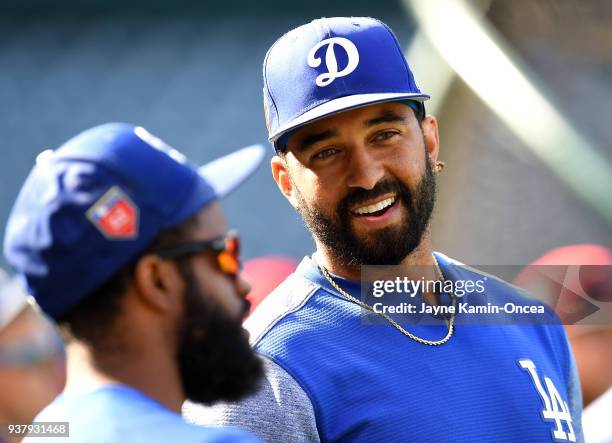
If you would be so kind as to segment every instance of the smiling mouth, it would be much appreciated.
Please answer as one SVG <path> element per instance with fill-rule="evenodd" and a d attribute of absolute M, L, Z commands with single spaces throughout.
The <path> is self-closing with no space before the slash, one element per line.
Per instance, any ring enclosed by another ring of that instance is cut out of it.
<path fill-rule="evenodd" d="M 351 211 L 352 214 L 356 216 L 362 216 L 375 217 L 383 215 L 386 211 L 394 205 L 397 200 L 397 196 L 395 195 L 378 202 L 371 204 L 359 207 Z"/>

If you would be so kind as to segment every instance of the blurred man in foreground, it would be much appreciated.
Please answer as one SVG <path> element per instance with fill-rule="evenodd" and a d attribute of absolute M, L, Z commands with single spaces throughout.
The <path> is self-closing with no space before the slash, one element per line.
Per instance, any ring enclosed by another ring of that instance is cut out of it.
<path fill-rule="evenodd" d="M 30 424 L 35 416 L 62 391 L 65 381 L 65 364 L 62 340 L 52 324 L 29 304 L 20 284 L 15 278 L 11 279 L 0 270 L 0 422 L 5 426 L 10 423 Z M 5 428 L 0 433 L 0 443 L 7 436 Z M 19 441 L 21 436 L 7 439 L 10 443 Z"/>
<path fill-rule="evenodd" d="M 185 415 L 200 423 L 242 424 L 269 441 L 360 441 L 387 442 L 426 441 L 580 441 L 580 401 L 579 386 L 570 350 L 562 328 L 543 304 L 531 301 L 511 285 L 460 264 L 433 249 L 429 223 L 435 201 L 436 175 L 444 165 L 438 161 L 439 143 L 437 119 L 426 115 L 423 103 L 428 97 L 419 90 L 397 40 L 387 26 L 372 18 L 342 17 L 317 20 L 288 32 L 273 44 L 264 61 L 264 105 L 269 136 L 278 154 L 272 159 L 272 173 L 280 191 L 298 212 L 313 235 L 317 248 L 276 291 L 268 296 L 246 322 L 254 347 L 265 359 L 266 376 L 257 394 L 239 403 L 222 405 L 209 409 L 186 405 Z M 408 293 L 396 288 L 372 301 L 363 265 L 402 265 L 398 273 L 422 272 L 420 280 L 435 288 Z M 495 316 L 477 312 L 508 305 L 543 313 L 535 319 L 502 313 Z M 452 288 L 485 281 L 484 292 L 460 293 Z M 475 310 L 475 314 L 463 313 L 461 306 Z M 432 312 L 434 307 L 445 311 L 441 316 Z"/>
<path fill-rule="evenodd" d="M 184 423 L 178 413 L 185 397 L 209 404 L 219 400 L 236 400 L 253 390 L 261 374 L 261 363 L 248 346 L 248 336 L 240 325 L 249 305 L 244 301 L 249 286 L 239 275 L 239 238 L 228 229 L 218 200 L 248 176 L 262 160 L 261 147 L 246 148 L 196 170 L 181 154 L 140 127 L 118 123 L 99 126 L 79 134 L 54 151 L 40 157 L 24 185 L 9 217 L 4 246 L 5 256 L 26 282 L 28 289 L 40 307 L 59 324 L 67 340 L 68 377 L 65 391 L 38 415 L 35 422 L 69 422 L 69 442 L 187 442 L 254 441 L 252 436 L 236 429 L 206 428 Z M 54 430 L 39 429 L 33 442 L 47 441 L 39 436 Z M 49 442 L 61 441 L 49 434 Z"/>

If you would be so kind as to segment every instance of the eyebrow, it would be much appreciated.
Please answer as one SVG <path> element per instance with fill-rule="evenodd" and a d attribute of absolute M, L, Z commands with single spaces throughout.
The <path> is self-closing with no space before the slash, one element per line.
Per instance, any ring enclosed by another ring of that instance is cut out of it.
<path fill-rule="evenodd" d="M 404 117 L 394 112 L 390 111 L 386 111 L 379 116 L 366 121 L 364 125 L 367 129 L 368 128 L 375 126 L 382 123 L 407 123 L 407 119 Z"/>
<path fill-rule="evenodd" d="M 307 136 L 299 143 L 298 148 L 299 152 L 304 152 L 311 148 L 314 144 L 328 139 L 334 137 L 338 135 L 338 130 L 327 130 L 317 133 L 311 134 Z"/>

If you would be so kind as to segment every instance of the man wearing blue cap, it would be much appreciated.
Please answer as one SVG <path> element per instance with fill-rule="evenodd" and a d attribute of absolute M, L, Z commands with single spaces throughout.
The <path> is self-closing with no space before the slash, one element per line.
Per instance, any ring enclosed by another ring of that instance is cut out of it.
<path fill-rule="evenodd" d="M 369 441 L 376 442 L 439 441 L 580 441 L 580 391 L 572 356 L 561 325 L 512 324 L 472 325 L 458 323 L 466 316 L 453 312 L 459 295 L 451 291 L 422 291 L 422 306 L 448 308 L 448 316 L 420 315 L 423 323 L 399 323 L 402 317 L 383 313 L 361 297 L 361 265 L 420 265 L 426 268 L 424 278 L 445 287 L 461 281 L 487 280 L 484 275 L 432 250 L 429 223 L 435 200 L 436 175 L 441 169 L 437 120 L 425 114 L 423 102 L 429 97 L 419 90 L 395 36 L 383 23 L 370 18 L 333 18 L 317 20 L 288 32 L 271 46 L 264 61 L 264 104 L 269 135 L 278 155 L 272 159 L 272 172 L 279 189 L 301 216 L 313 235 L 318 251 L 302 261 L 295 273 L 266 298 L 246 323 L 254 347 L 264 360 L 266 377 L 257 393 L 239 403 L 206 408 L 187 404 L 183 414 L 197 422 L 245 425 L 267 441 Z M 546 311 L 538 302 L 525 302 L 517 290 L 499 279 L 489 278 L 485 300 L 519 305 L 532 303 L 534 309 Z M 472 306 L 484 305 L 478 294 L 462 299 Z"/>
<path fill-rule="evenodd" d="M 209 404 L 219 400 L 237 400 L 254 389 L 262 373 L 261 362 L 249 347 L 248 336 L 240 324 L 249 307 L 244 298 L 249 288 L 239 274 L 238 237 L 228 230 L 218 200 L 252 173 L 263 157 L 261 146 L 248 147 L 196 169 L 178 152 L 140 127 L 118 123 L 99 126 L 81 133 L 54 151 L 41 154 L 22 188 L 9 218 L 4 245 L 5 257 L 19 273 L 40 308 L 58 323 L 67 339 L 67 381 L 65 390 L 37 416 L 34 442 L 47 435 L 53 443 L 59 434 L 71 442 L 192 442 L 259 441 L 251 435 L 235 428 L 206 428 L 185 423 L 178 413 L 185 398 Z"/>

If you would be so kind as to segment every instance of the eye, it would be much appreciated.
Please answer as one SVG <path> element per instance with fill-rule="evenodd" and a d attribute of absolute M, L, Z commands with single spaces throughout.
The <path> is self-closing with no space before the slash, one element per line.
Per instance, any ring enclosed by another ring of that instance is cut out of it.
<path fill-rule="evenodd" d="M 312 160 L 322 160 L 330 157 L 336 154 L 339 151 L 335 148 L 326 148 L 316 153 L 312 156 Z"/>
<path fill-rule="evenodd" d="M 388 130 L 389 131 L 384 131 L 377 134 L 374 138 L 375 141 L 385 141 L 399 134 L 399 132 L 398 131 L 394 131 Z"/>

